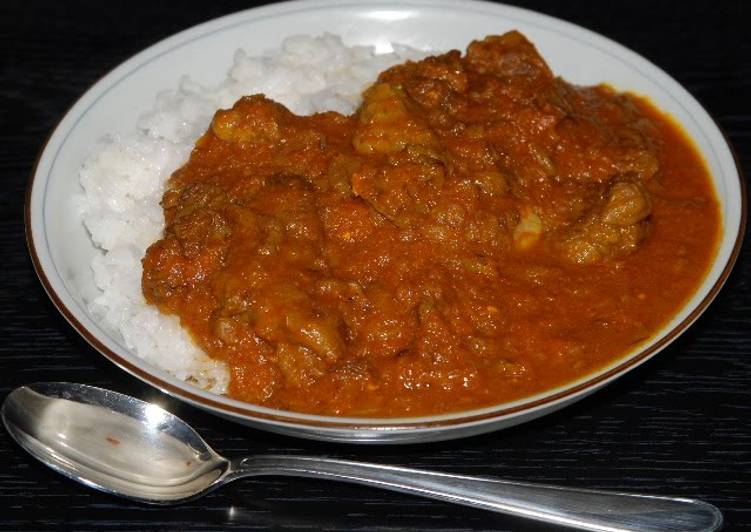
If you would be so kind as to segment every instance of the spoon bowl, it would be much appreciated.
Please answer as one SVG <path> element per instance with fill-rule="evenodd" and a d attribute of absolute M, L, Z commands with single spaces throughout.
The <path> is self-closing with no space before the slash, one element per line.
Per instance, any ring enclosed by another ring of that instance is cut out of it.
<path fill-rule="evenodd" d="M 39 383 L 18 388 L 6 397 L 0 413 L 5 427 L 18 444 L 43 463 L 72 479 L 105 492 L 144 503 L 174 504 L 198 497 L 230 481 L 249 476 L 268 475 L 302 476 L 357 483 L 587 530 L 611 531 L 715 531 L 722 526 L 722 515 L 716 507 L 698 500 L 582 489 L 449 474 L 376 464 L 315 457 L 265 455 L 229 460 L 219 455 L 184 421 L 156 405 L 108 390 L 74 383 Z"/>
<path fill-rule="evenodd" d="M 60 473 L 97 489 L 147 503 L 170 503 L 192 498 L 206 491 L 229 470 L 229 462 L 212 450 L 188 424 L 156 405 L 108 390 L 66 383 L 39 383 L 19 388 L 10 394 L 3 405 L 2 416 L 7 430 L 16 441 L 33 455 Z"/>

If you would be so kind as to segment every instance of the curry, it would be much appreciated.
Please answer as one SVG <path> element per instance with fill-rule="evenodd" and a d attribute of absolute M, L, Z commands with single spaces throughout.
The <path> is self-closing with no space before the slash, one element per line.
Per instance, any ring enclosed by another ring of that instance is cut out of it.
<path fill-rule="evenodd" d="M 177 315 L 202 349 L 231 368 L 231 397 L 266 406 L 316 414 L 370 416 L 426 415 L 497 404 L 549 389 L 597 370 L 645 341 L 670 319 L 701 283 L 715 251 L 721 221 L 711 182 L 702 160 L 680 129 L 646 100 L 602 86 L 576 87 L 555 76 L 533 46 L 517 31 L 471 43 L 464 57 L 457 51 L 390 68 L 364 93 L 361 105 L 352 117 L 332 112 L 300 117 L 261 95 L 245 96 L 230 109 L 217 111 L 208 131 L 199 139 L 188 162 L 173 174 L 162 202 L 166 225 L 164 236 L 149 248 L 143 261 L 142 289 L 146 298 L 163 312 Z"/>

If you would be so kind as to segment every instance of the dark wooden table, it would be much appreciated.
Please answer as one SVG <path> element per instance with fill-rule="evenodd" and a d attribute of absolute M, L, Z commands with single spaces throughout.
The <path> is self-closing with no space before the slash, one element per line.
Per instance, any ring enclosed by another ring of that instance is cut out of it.
<path fill-rule="evenodd" d="M 127 57 L 162 38 L 210 18 L 252 6 L 253 2 L 209 1 L 197 7 L 152 1 L 94 1 L 54 2 L 5 0 L 0 6 L 0 255 L 3 259 L 0 293 L 0 397 L 24 382 L 64 379 L 108 387 L 148 399 L 157 398 L 193 425 L 220 451 L 230 454 L 261 452 L 306 453 L 421 467 L 456 473 L 494 475 L 505 478 L 588 487 L 702 498 L 719 506 L 726 516 L 726 530 L 751 529 L 751 255 L 748 244 L 724 290 L 700 320 L 665 352 L 604 390 L 560 412 L 513 429 L 454 442 L 396 447 L 360 447 L 309 442 L 268 434 L 225 422 L 163 396 L 113 366 L 78 337 L 48 300 L 32 270 L 25 246 L 22 207 L 27 177 L 46 135 L 65 111 L 88 86 Z M 0 429 L 0 527 L 8 530 L 105 528 L 115 530 L 167 529 L 184 530 L 264 529 L 355 530 L 545 530 L 550 528 L 485 512 L 364 488 L 303 479 L 269 478 L 242 481 L 195 502 L 174 508 L 145 507 L 88 490 L 56 474 L 26 455 Z M 674 3 L 663 0 L 616 2 L 566 2 L 535 0 L 525 6 L 572 21 L 616 39 L 655 62 L 687 87 L 717 119 L 733 143 L 747 175 L 751 169 L 751 4 L 747 2 Z"/>

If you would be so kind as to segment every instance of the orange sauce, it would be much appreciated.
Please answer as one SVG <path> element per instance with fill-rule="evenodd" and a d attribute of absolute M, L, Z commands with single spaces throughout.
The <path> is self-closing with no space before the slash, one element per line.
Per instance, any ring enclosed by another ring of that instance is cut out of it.
<path fill-rule="evenodd" d="M 212 357 L 226 361 L 232 373 L 230 396 L 266 406 L 331 415 L 388 416 L 435 414 L 495 404 L 543 391 L 581 377 L 617 359 L 656 333 L 698 288 L 714 255 L 722 222 L 710 178 L 696 149 L 678 126 L 646 100 L 603 87 L 579 88 L 555 78 L 531 44 L 517 32 L 472 43 L 464 57 L 455 52 L 391 68 L 364 94 L 363 103 L 352 117 L 330 112 L 303 118 L 261 96 L 243 97 L 232 109 L 219 111 L 185 166 L 173 174 L 163 201 L 167 229 L 163 238 L 150 247 L 144 259 L 143 292 L 164 312 L 178 315 L 199 346 Z"/>

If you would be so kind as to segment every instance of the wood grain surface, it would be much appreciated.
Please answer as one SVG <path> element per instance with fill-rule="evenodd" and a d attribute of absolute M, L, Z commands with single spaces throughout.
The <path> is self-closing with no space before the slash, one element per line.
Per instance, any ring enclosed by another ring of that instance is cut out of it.
<path fill-rule="evenodd" d="M 726 518 L 726 530 L 751 529 L 751 252 L 746 244 L 733 274 L 713 305 L 691 329 L 662 354 L 605 389 L 560 412 L 509 430 L 453 442 L 395 447 L 361 447 L 310 442 L 269 434 L 225 422 L 164 396 L 121 371 L 95 352 L 72 330 L 48 300 L 31 267 L 24 240 L 23 199 L 28 175 L 45 137 L 68 108 L 87 87 L 124 59 L 162 38 L 197 23 L 255 5 L 251 2 L 212 1 L 199 4 L 151 1 L 82 1 L 56 2 L 6 0 L 0 3 L 0 254 L 3 260 L 0 290 L 0 397 L 25 382 L 67 380 L 98 385 L 160 402 L 192 424 L 217 450 L 228 455 L 261 452 L 315 454 L 538 482 L 701 498 L 720 506 Z M 146 507 L 85 489 L 32 460 L 0 429 L 0 527 L 5 530 L 69 529 L 150 530 L 263 530 L 274 529 L 356 531 L 389 530 L 462 531 L 517 530 L 550 530 L 544 526 L 481 511 L 360 487 L 304 479 L 262 478 L 238 482 L 195 502 L 174 508 Z M 627 45 L 664 68 L 704 104 L 727 133 L 747 174 L 751 168 L 751 2 L 670 2 L 665 0 L 602 2 L 535 0 L 522 5 L 578 23 Z"/>

